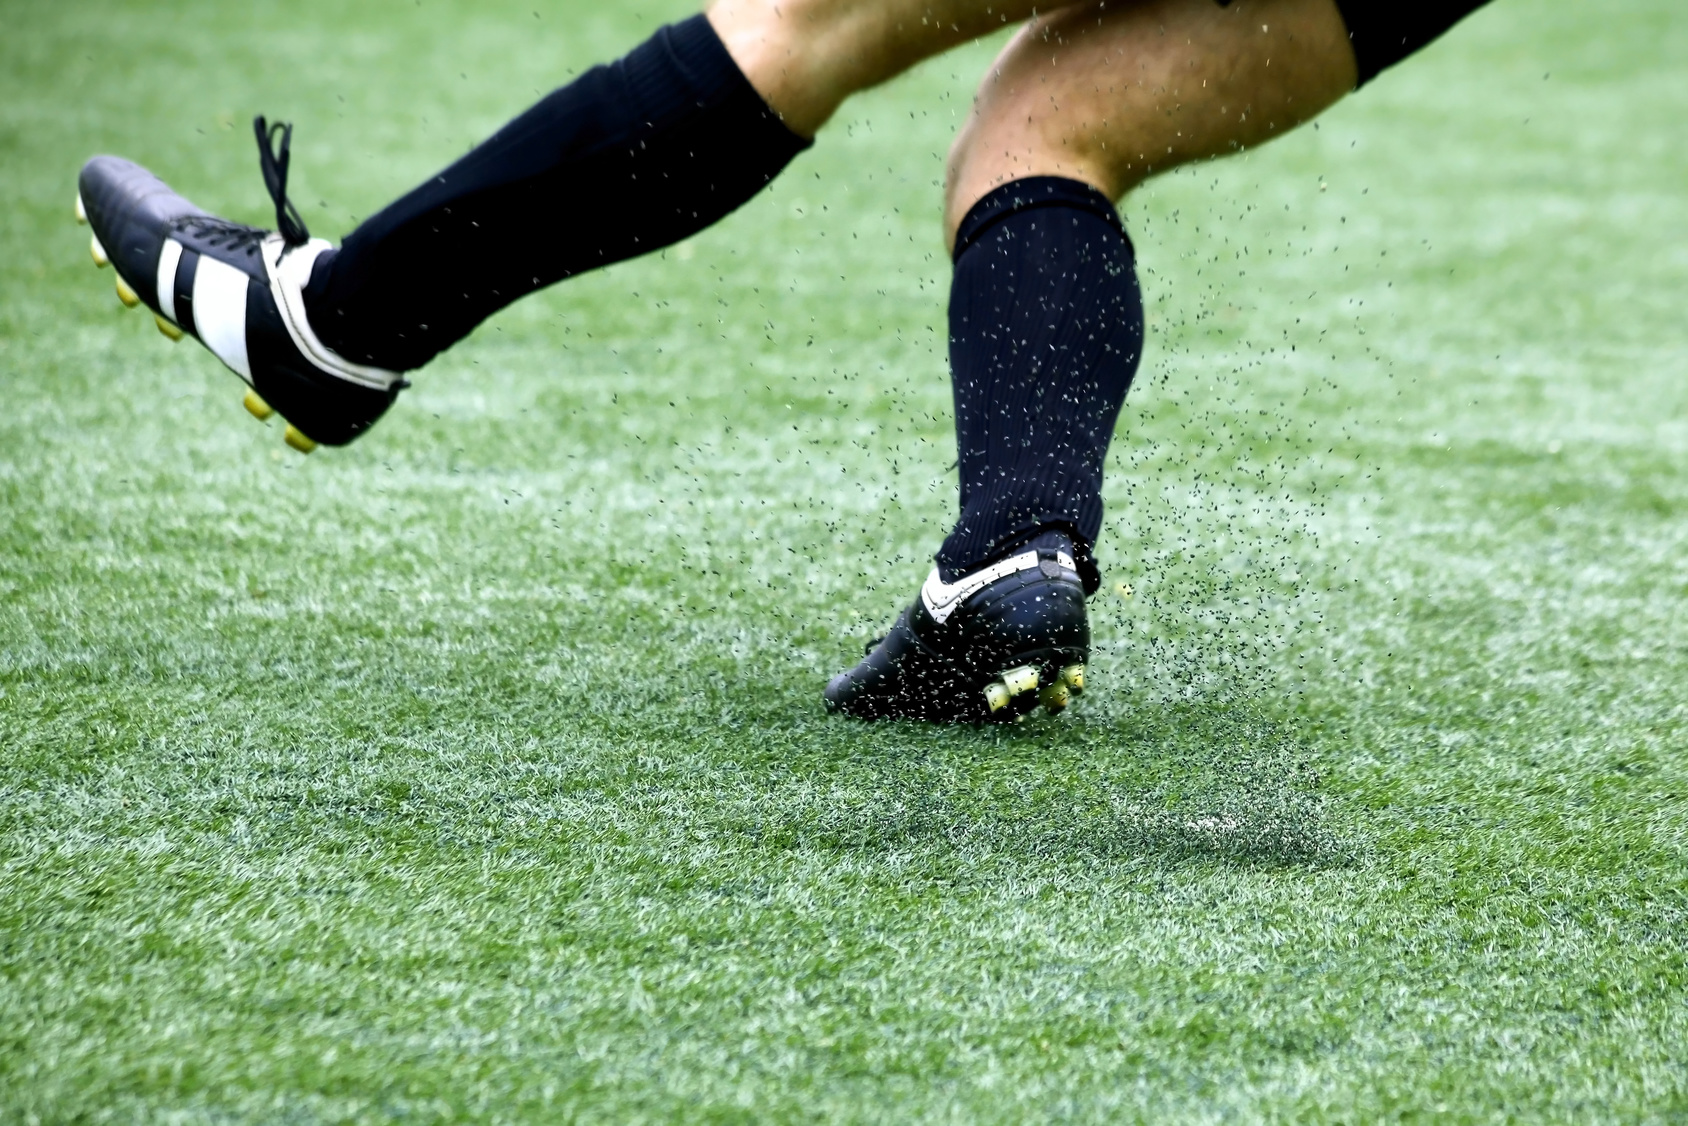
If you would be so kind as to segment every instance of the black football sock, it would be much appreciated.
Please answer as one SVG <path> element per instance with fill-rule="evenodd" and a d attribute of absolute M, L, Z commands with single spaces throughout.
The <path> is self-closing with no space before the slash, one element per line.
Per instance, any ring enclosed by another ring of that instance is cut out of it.
<path fill-rule="evenodd" d="M 1102 468 L 1117 418 L 1139 362 L 1144 332 L 1142 301 L 1135 273 L 1133 250 L 1112 204 L 1101 192 L 1076 180 L 1036 176 L 1008 183 L 986 195 L 968 213 L 958 229 L 949 313 L 950 341 L 960 477 L 960 518 L 936 556 L 942 580 L 952 581 L 1054 529 L 1070 537 L 1088 590 L 1101 581 L 1090 552 L 1102 525 Z"/>
<path fill-rule="evenodd" d="M 702 15 L 666 27 L 617 62 L 595 68 L 540 101 L 466 156 L 359 226 L 338 250 L 321 256 L 304 295 L 310 323 L 323 342 L 347 359 L 400 371 L 415 369 L 471 332 L 484 318 L 525 295 L 579 273 L 659 249 L 709 226 L 749 200 L 811 142 L 790 131 L 751 86 Z"/>

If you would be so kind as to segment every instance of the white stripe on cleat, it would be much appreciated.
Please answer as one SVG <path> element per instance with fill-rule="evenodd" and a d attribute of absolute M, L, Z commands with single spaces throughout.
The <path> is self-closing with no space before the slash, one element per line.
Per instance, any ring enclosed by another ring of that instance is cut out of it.
<path fill-rule="evenodd" d="M 234 267 L 209 256 L 201 256 L 193 281 L 192 312 L 197 336 L 213 354 L 250 385 L 251 373 L 246 337 L 247 302 L 249 277 Z"/>
<path fill-rule="evenodd" d="M 97 235 L 90 235 L 90 254 L 97 267 L 103 268 L 109 265 L 110 261 Z"/>
<path fill-rule="evenodd" d="M 251 414 L 260 421 L 266 421 L 275 413 L 273 408 L 253 390 L 248 390 L 243 400 L 243 406 Z"/>
<path fill-rule="evenodd" d="M 140 297 L 124 279 L 120 274 L 115 274 L 115 288 L 118 299 L 127 307 L 132 308 L 140 304 Z"/>
<path fill-rule="evenodd" d="M 174 297 L 177 273 L 182 255 L 182 246 L 175 238 L 167 238 L 162 245 L 156 272 L 155 291 L 159 311 L 168 321 L 179 322 L 180 317 L 176 309 Z"/>

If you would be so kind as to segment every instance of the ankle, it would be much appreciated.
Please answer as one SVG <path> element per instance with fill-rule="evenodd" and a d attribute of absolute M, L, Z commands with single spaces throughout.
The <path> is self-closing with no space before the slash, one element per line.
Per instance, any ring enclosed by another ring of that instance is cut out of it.
<path fill-rule="evenodd" d="M 425 365 L 439 350 L 426 341 L 410 342 L 401 337 L 389 340 L 385 346 L 360 334 L 356 323 L 332 297 L 336 279 L 335 268 L 341 252 L 337 247 L 323 250 L 315 260 L 308 280 L 300 289 L 306 323 L 319 342 L 338 356 L 353 364 L 371 366 L 395 372 L 411 371 Z"/>
<path fill-rule="evenodd" d="M 1088 592 L 1100 586 L 1100 575 L 1092 556 L 1090 542 L 1068 523 L 1056 522 L 1030 526 L 995 538 L 972 550 L 967 550 L 967 544 L 948 541 L 936 556 L 939 579 L 946 583 L 953 583 L 1005 559 L 1034 550 L 1041 556 L 1050 555 L 1066 557 L 1079 572 Z"/>

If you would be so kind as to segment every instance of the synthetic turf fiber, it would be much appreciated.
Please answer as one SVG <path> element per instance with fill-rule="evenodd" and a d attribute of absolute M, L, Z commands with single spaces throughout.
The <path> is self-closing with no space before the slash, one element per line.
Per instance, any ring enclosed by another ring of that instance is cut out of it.
<path fill-rule="evenodd" d="M 1688 1114 L 1688 714 L 1688 332 L 1682 316 L 1688 222 L 1688 25 L 1674 0 L 1500 0 L 1309 128 L 1253 153 L 1158 180 L 1125 207 L 1149 312 L 1146 355 L 1111 449 L 1090 693 L 1062 719 L 982 732 L 828 720 L 818 693 L 915 592 L 956 503 L 943 319 L 949 274 L 937 228 L 942 154 L 996 43 L 982 43 L 852 103 L 767 194 L 707 234 L 516 305 L 420 375 L 387 420 L 353 447 L 300 458 L 241 410 L 237 381 L 117 302 L 69 214 L 77 166 L 101 150 L 142 160 L 207 209 L 268 221 L 247 123 L 256 112 L 295 122 L 293 193 L 313 233 L 335 238 L 558 83 L 689 11 L 680 4 L 258 3 L 8 5 L 0 59 L 0 1122 L 332 1122 L 1678 1119 Z"/>

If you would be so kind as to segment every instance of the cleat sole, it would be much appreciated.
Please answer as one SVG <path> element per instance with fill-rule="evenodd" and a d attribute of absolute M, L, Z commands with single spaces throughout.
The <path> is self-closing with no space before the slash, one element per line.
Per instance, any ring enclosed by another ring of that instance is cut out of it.
<path fill-rule="evenodd" d="M 96 266 L 103 269 L 110 264 L 110 260 L 97 235 L 90 235 L 90 254 Z"/>
<path fill-rule="evenodd" d="M 1002 724 L 1023 721 L 1032 713 L 1064 711 L 1077 693 L 1072 682 L 1082 683 L 1091 640 L 1085 609 L 1084 588 L 1056 534 L 1027 551 L 947 585 L 934 567 L 917 600 L 905 608 L 882 637 L 871 644 L 861 662 L 829 679 L 822 695 L 831 709 L 861 720 L 902 719 L 939 723 Z"/>
<path fill-rule="evenodd" d="M 79 191 L 75 197 L 74 212 L 75 220 L 78 225 L 86 225 L 88 221 L 82 198 Z"/>
<path fill-rule="evenodd" d="M 266 421 L 275 413 L 273 408 L 253 390 L 248 390 L 243 400 L 243 406 L 248 412 L 260 421 Z"/>
<path fill-rule="evenodd" d="M 302 454 L 309 454 L 315 450 L 318 444 L 289 423 L 284 434 L 285 443 Z"/>
<path fill-rule="evenodd" d="M 995 716 L 1014 705 L 1015 698 L 1038 691 L 1039 671 L 1035 666 L 1026 665 L 1006 670 L 996 679 L 986 684 L 982 690 L 991 715 Z M 1016 721 L 1023 718 L 1023 709 L 1016 709 L 1013 717 Z"/>
<path fill-rule="evenodd" d="M 1017 696 L 1037 689 L 1039 682 L 1039 670 L 1032 666 L 1021 666 L 1003 672 L 1000 677 L 1001 682 L 1007 689 L 1011 696 Z"/>
<path fill-rule="evenodd" d="M 154 314 L 155 324 L 159 332 L 173 342 L 179 341 L 185 335 L 182 329 L 158 314 Z"/>
<path fill-rule="evenodd" d="M 140 304 L 140 297 L 119 273 L 115 278 L 115 288 L 117 296 L 124 306 L 132 308 Z"/>
<path fill-rule="evenodd" d="M 1039 701 L 1050 715 L 1056 714 L 1064 710 L 1070 701 L 1070 693 L 1068 687 L 1064 681 L 1059 681 L 1044 687 L 1039 691 Z"/>

